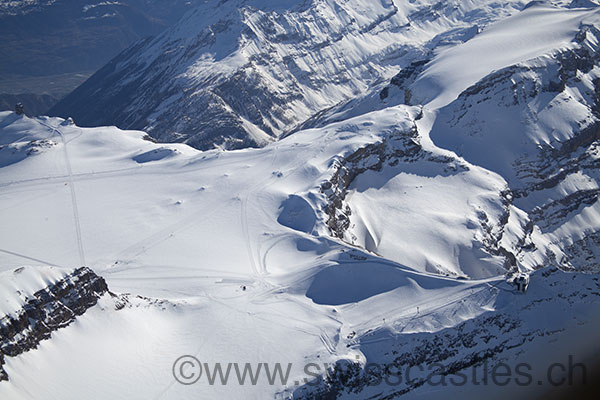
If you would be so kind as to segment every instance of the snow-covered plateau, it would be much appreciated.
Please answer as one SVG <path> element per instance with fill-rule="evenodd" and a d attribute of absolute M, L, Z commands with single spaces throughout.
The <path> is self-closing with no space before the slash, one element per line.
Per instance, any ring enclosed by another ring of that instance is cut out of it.
<path fill-rule="evenodd" d="M 270 4 L 257 0 L 207 1 L 162 35 L 138 43 L 120 55 L 58 105 L 65 117 L 31 117 L 0 111 L 0 399 L 261 399 L 530 398 L 557 391 L 545 370 L 550 365 L 586 364 L 589 373 L 600 355 L 597 334 L 600 324 L 600 9 L 593 1 L 510 1 L 288 0 Z M 210 369 L 216 365 L 291 366 L 286 383 L 259 373 L 256 382 L 209 383 Z M 513 379 L 507 384 L 478 384 L 471 374 L 478 367 L 519 366 L 530 366 L 528 383 Z M 413 371 L 412 379 L 400 379 L 388 368 L 373 365 Z M 439 385 L 439 381 L 464 374 L 465 384 Z M 530 286 L 522 293 L 511 280 L 526 276 Z M 88 125 L 111 123 L 121 126 L 78 127 L 81 118 Z M 426 373 L 432 365 L 438 372 L 433 382 Z M 201 370 L 193 370 L 193 359 L 202 362 Z M 186 369 L 176 362 L 189 355 Z M 182 382 L 200 372 L 199 381 Z"/>

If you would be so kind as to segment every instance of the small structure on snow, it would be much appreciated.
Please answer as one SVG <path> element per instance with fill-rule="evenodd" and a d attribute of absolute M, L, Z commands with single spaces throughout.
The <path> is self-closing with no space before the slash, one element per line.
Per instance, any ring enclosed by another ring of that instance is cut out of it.
<path fill-rule="evenodd" d="M 530 279 L 528 274 L 522 273 L 518 273 L 520 274 L 516 274 L 512 279 L 511 282 L 514 286 L 516 290 L 517 291 L 521 293 L 526 293 L 529 285 Z"/>
<path fill-rule="evenodd" d="M 72 117 L 68 117 L 68 118 L 64 120 L 61 124 L 63 126 L 71 126 L 75 125 L 74 120 L 73 121 Z"/>
<path fill-rule="evenodd" d="M 23 104 L 20 102 L 18 102 L 15 106 L 15 111 L 17 115 L 23 115 L 25 113 L 25 109 Z"/>

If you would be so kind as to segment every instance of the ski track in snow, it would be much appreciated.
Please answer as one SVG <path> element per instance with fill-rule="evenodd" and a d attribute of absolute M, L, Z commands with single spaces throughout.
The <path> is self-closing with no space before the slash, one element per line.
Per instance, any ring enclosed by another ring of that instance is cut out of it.
<path fill-rule="evenodd" d="M 76 231 L 78 252 L 79 254 L 80 266 L 85 266 L 86 264 L 85 255 L 81 231 L 81 225 L 74 182 L 70 159 L 67 147 L 68 143 L 59 128 L 51 126 L 42 122 L 39 123 L 47 127 L 60 136 L 63 146 L 64 158 L 67 171 L 67 175 L 69 179 L 69 184 L 75 229 Z M 74 140 L 79 136 L 76 136 L 69 141 Z"/>
<path fill-rule="evenodd" d="M 36 258 L 3 249 L 0 249 L 0 252 L 13 256 L 21 258 L 29 261 L 33 261 L 44 265 L 62 267 L 64 268 L 64 266 L 59 265 L 52 262 L 46 261 Z"/>

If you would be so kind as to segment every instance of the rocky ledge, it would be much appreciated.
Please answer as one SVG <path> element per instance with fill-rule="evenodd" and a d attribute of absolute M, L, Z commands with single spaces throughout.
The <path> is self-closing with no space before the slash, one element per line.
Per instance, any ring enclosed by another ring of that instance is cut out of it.
<path fill-rule="evenodd" d="M 77 316 L 81 315 L 88 309 L 95 305 L 100 297 L 109 290 L 103 278 L 98 276 L 90 269 L 86 267 L 82 267 L 75 270 L 70 274 L 38 291 L 26 299 L 25 303 L 19 311 L 5 316 L 0 319 L 0 381 L 8 379 L 8 375 L 3 368 L 5 356 L 15 356 L 35 348 L 43 340 L 50 338 L 52 332 L 67 326 L 74 321 Z"/>

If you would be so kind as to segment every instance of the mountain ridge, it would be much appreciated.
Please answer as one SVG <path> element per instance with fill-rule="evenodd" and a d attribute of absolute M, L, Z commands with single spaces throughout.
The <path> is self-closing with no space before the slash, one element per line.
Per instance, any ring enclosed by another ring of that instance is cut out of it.
<path fill-rule="evenodd" d="M 217 146 L 230 149 L 261 146 L 293 130 L 319 112 L 385 83 L 403 66 L 430 53 L 439 44 L 451 45 L 468 39 L 481 27 L 521 9 L 525 3 L 517 1 L 498 3 L 487 0 L 484 5 L 495 12 L 474 14 L 472 5 L 459 2 L 445 4 L 425 1 L 398 4 L 392 1 L 382 0 L 374 3 L 355 0 L 339 3 L 322 0 L 280 3 L 275 9 L 259 1 L 211 2 L 189 14 L 179 24 L 152 41 L 140 42 L 120 55 L 50 111 L 51 115 L 71 116 L 83 126 L 113 124 L 123 128 L 144 129 L 161 142 L 185 142 L 203 150 Z M 252 102 L 239 100 L 252 97 Z"/>

